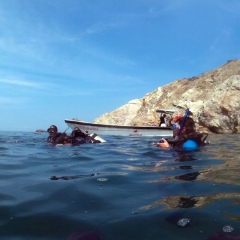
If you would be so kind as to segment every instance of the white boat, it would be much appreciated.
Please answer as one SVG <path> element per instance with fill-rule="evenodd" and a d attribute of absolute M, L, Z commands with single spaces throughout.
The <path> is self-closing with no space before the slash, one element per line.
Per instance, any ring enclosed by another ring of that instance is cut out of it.
<path fill-rule="evenodd" d="M 173 135 L 173 130 L 169 127 L 146 126 L 134 126 L 114 125 L 98 124 L 86 122 L 81 120 L 73 119 L 65 119 L 66 124 L 73 130 L 77 127 L 78 128 L 83 132 L 90 134 L 96 133 L 96 134 L 101 136 L 104 135 L 128 136 L 157 136 L 168 137 Z M 157 110 L 158 114 L 159 113 L 173 114 L 176 111 L 172 110 Z"/>

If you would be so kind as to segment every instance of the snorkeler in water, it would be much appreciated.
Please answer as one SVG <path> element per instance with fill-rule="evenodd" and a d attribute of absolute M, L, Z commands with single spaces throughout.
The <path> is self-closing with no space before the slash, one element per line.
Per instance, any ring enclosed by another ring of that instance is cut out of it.
<path fill-rule="evenodd" d="M 206 133 L 200 133 L 196 132 L 195 124 L 192 118 L 191 117 L 187 117 L 186 113 L 185 116 L 181 118 L 178 119 L 176 123 L 177 124 L 177 128 L 173 131 L 173 140 L 169 140 L 162 138 L 163 139 L 159 142 L 155 144 L 161 148 L 167 148 L 171 147 L 175 148 L 179 148 L 187 150 L 193 150 L 198 148 L 199 147 L 204 146 L 207 144 L 206 139 L 209 135 Z"/>

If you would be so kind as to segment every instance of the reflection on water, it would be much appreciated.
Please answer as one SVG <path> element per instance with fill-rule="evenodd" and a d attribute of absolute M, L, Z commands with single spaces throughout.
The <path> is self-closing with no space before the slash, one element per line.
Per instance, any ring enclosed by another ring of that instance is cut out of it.
<path fill-rule="evenodd" d="M 182 169 L 192 169 L 192 166 L 180 166 L 177 168 Z"/>
<path fill-rule="evenodd" d="M 197 200 L 193 197 L 180 197 L 179 199 L 179 203 L 177 207 L 182 208 L 190 208 L 195 206 L 195 204 L 199 201 Z"/>
<path fill-rule="evenodd" d="M 225 200 L 232 200 L 231 204 L 235 205 L 240 203 L 240 193 L 228 193 L 226 192 L 224 193 L 211 194 L 207 195 L 190 197 L 188 196 L 170 196 L 159 200 L 150 205 L 144 206 L 143 205 L 142 209 L 151 209 L 156 207 L 159 205 L 164 205 L 164 209 L 166 210 L 180 208 L 200 208 L 218 201 Z M 240 219 L 240 217 L 237 218 Z"/>
<path fill-rule="evenodd" d="M 82 178 L 95 176 L 98 174 L 89 174 L 87 175 L 82 175 L 68 176 L 64 176 L 60 177 L 52 176 L 51 175 L 50 180 L 60 180 L 58 179 L 65 180 L 71 180 L 79 178 Z"/>
<path fill-rule="evenodd" d="M 239 205 L 240 201 L 240 147 L 238 135 L 211 135 L 209 140 L 213 143 L 199 151 L 187 152 L 182 152 L 156 148 L 150 144 L 159 140 L 151 138 L 140 138 L 108 137 L 106 144 L 87 144 L 76 147 L 50 147 L 44 143 L 44 135 L 35 136 L 31 133 L 2 133 L 0 140 L 0 181 L 1 190 L 0 199 L 0 239 L 38 240 L 43 239 L 65 239 L 69 236 L 82 236 L 86 233 L 96 233 L 104 240 L 125 240 L 136 239 L 140 240 L 171 239 L 206 239 L 217 236 L 223 236 L 222 231 L 224 225 L 233 225 L 235 237 L 240 235 L 239 223 L 240 219 Z M 182 229 L 177 228 L 177 222 L 181 219 L 190 219 L 189 227 Z M 99 178 L 109 180 L 99 182 Z"/>
<path fill-rule="evenodd" d="M 191 181 L 196 180 L 197 176 L 201 174 L 198 172 L 191 172 L 193 173 L 189 173 L 178 176 L 177 176 L 174 178 L 178 180 Z"/>
<path fill-rule="evenodd" d="M 184 195 L 177 195 L 173 192 L 167 192 L 168 196 L 161 197 L 160 199 L 148 205 L 142 206 L 142 209 L 148 210 L 156 208 L 160 206 L 164 206 L 163 210 L 171 210 L 191 208 L 200 209 L 209 206 L 213 204 L 217 205 L 223 201 L 228 201 L 227 207 L 228 206 L 234 207 L 240 204 L 240 193 L 233 190 L 236 190 L 234 186 L 239 186 L 240 182 L 239 172 L 240 168 L 240 156 L 238 155 L 240 148 L 238 144 L 230 136 L 231 147 L 227 146 L 229 144 L 225 139 L 225 146 L 216 149 L 217 144 L 214 145 L 215 149 L 210 147 L 210 146 L 200 152 L 175 152 L 174 155 L 178 157 L 174 161 L 185 165 L 177 165 L 174 170 L 169 167 L 170 163 L 161 164 L 161 166 L 160 173 L 164 168 L 169 170 L 167 176 L 150 181 L 150 183 L 165 183 L 170 184 L 177 181 L 180 183 L 177 186 L 185 191 Z M 194 188 L 197 189 L 197 188 L 201 189 L 201 185 L 206 186 L 205 184 L 211 184 L 207 186 L 207 193 L 208 194 L 190 195 Z M 229 219 L 236 221 L 240 221 L 240 217 L 237 213 L 227 214 L 220 210 L 214 210 L 220 212 Z M 180 182 L 191 182 L 192 185 L 195 181 L 195 184 L 190 186 Z M 183 174 L 177 175 L 180 170 L 189 172 Z M 175 187 L 175 192 L 179 192 L 178 191 Z M 156 164 L 158 168 L 160 165 Z M 211 186 L 212 190 L 208 188 Z"/>
<path fill-rule="evenodd" d="M 176 152 L 174 153 L 178 156 L 175 160 L 175 161 L 180 162 L 193 161 L 197 160 L 196 157 L 194 157 L 191 153 L 185 152 L 181 151 L 183 152 Z"/>

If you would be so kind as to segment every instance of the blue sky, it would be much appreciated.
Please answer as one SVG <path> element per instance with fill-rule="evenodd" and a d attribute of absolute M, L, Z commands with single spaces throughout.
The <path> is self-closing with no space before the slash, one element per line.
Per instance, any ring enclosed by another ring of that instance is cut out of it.
<path fill-rule="evenodd" d="M 91 122 L 101 114 L 112 111 L 134 99 L 140 98 L 159 87 L 181 78 L 192 77 L 211 70 L 227 62 L 240 57 L 240 0 L 134 0 L 0 0 L 0 130 L 13 131 L 34 131 L 40 128 L 46 129 L 52 124 L 56 124 L 61 132 L 67 128 L 64 119 L 71 118 L 77 118 Z"/>

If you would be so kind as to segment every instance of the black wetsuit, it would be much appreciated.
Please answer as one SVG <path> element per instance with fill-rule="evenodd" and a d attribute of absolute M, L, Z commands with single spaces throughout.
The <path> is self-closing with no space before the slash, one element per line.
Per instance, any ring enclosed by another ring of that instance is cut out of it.
<path fill-rule="evenodd" d="M 91 136 L 86 133 L 84 133 L 79 129 L 77 128 L 73 130 L 70 136 L 67 136 L 66 133 L 62 133 L 58 132 L 54 137 L 49 136 L 47 139 L 47 142 L 53 145 L 62 144 L 71 144 L 75 146 L 78 145 L 86 143 L 101 143 L 101 141 L 95 139 L 95 138 L 97 135 L 98 134 L 94 134 Z"/>
<path fill-rule="evenodd" d="M 97 135 L 98 134 L 94 134 L 91 136 L 86 133 L 83 133 L 79 128 L 75 128 L 72 132 L 69 138 L 70 139 L 70 143 L 73 145 L 78 145 L 86 143 L 101 143 L 101 141 L 95 139 L 95 138 Z"/>
<path fill-rule="evenodd" d="M 172 146 L 174 148 L 186 148 L 186 150 L 189 142 L 189 149 L 193 149 L 195 148 L 204 146 L 208 144 L 208 142 L 206 142 L 206 137 L 207 139 L 208 135 L 207 133 L 199 133 L 196 132 L 189 134 L 178 140 L 167 140 L 171 147 Z M 193 147 L 192 143 L 195 143 Z M 192 144 L 192 148 L 191 146 Z"/>
<path fill-rule="evenodd" d="M 49 136 L 47 139 L 47 142 L 53 145 L 62 144 L 66 143 L 68 141 L 68 137 L 67 137 L 66 133 L 63 133 L 59 132 L 53 137 Z"/>

